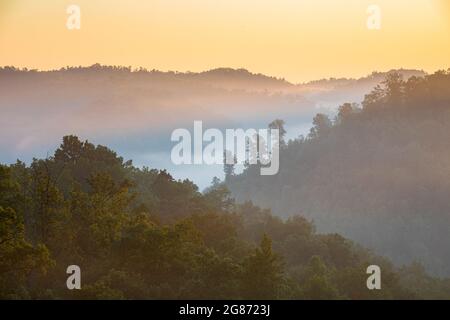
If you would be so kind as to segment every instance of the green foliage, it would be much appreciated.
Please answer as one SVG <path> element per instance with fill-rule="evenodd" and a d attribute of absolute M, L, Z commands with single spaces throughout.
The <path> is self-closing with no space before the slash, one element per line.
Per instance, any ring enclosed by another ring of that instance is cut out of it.
<path fill-rule="evenodd" d="M 242 285 L 243 287 L 243 297 L 247 299 L 274 299 L 279 298 L 280 285 L 282 284 L 283 278 L 283 270 L 282 261 L 279 256 L 272 251 L 272 241 L 264 234 L 259 247 L 244 261 Z"/>
<path fill-rule="evenodd" d="M 26 298 L 29 294 L 27 284 L 29 277 L 33 275 L 37 277 L 45 274 L 49 268 L 53 265 L 49 252 L 45 245 L 39 244 L 34 246 L 25 239 L 25 230 L 22 217 L 14 210 L 14 203 L 13 199 L 18 199 L 16 184 L 12 181 L 9 169 L 0 165 L 0 187 L 1 191 L 0 208 L 0 298 Z"/>
<path fill-rule="evenodd" d="M 302 278 L 303 280 L 302 292 L 304 297 L 308 299 L 321 300 L 329 300 L 338 298 L 338 290 L 334 286 L 331 281 L 332 273 L 327 267 L 319 256 L 313 256 L 303 272 Z"/>
<path fill-rule="evenodd" d="M 63 138 L 63 143 L 54 156 L 44 160 L 35 159 L 29 167 L 20 162 L 8 167 L 0 166 L 0 298 L 9 299 L 27 298 L 36 299 L 303 299 L 357 299 L 450 297 L 448 282 L 433 278 L 422 272 L 407 269 L 405 278 L 388 262 L 336 234 L 317 234 L 313 223 L 299 215 L 283 220 L 249 202 L 237 205 L 224 183 L 217 181 L 202 195 L 191 181 L 176 181 L 165 171 L 135 168 L 107 148 L 80 141 L 73 136 Z M 380 293 L 367 290 L 365 268 L 373 262 L 382 266 L 384 290 Z M 82 290 L 69 291 L 66 287 L 66 267 L 73 264 L 80 265 L 82 272 Z M 420 283 L 415 290 L 408 290 L 413 282 Z"/>

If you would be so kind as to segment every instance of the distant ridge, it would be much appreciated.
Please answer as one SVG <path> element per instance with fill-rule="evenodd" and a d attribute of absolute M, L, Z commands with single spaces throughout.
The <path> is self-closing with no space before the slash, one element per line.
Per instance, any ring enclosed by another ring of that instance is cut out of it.
<path fill-rule="evenodd" d="M 369 75 L 359 78 L 332 78 L 316 80 L 306 82 L 298 85 L 304 86 L 317 85 L 339 85 L 348 83 L 374 81 L 372 80 L 381 81 L 386 77 L 386 75 L 394 73 L 398 73 L 402 75 L 404 79 L 407 79 L 414 76 L 418 77 L 422 77 L 427 75 L 426 71 L 415 69 L 405 69 L 401 68 L 399 69 L 392 69 L 388 71 L 382 72 L 374 71 Z"/>
<path fill-rule="evenodd" d="M 129 66 L 124 66 L 102 65 L 97 63 L 90 66 L 69 66 L 58 69 L 46 70 L 42 70 L 23 68 L 19 68 L 12 66 L 8 66 L 0 67 L 0 73 L 11 72 L 55 73 L 62 72 L 83 72 L 100 71 L 107 72 L 147 74 L 151 75 L 168 76 L 206 80 L 222 80 L 253 81 L 261 83 L 284 86 L 287 87 L 295 86 L 306 87 L 318 85 L 340 85 L 348 83 L 371 81 L 383 79 L 388 74 L 396 72 L 402 74 L 405 79 L 414 76 L 418 76 L 422 77 L 428 74 L 425 71 L 416 69 L 394 69 L 384 72 L 375 71 L 368 75 L 360 78 L 335 78 L 333 77 L 314 80 L 296 84 L 288 81 L 281 77 L 270 76 L 262 73 L 254 73 L 244 68 L 239 68 L 221 67 L 199 72 L 162 71 L 155 69 L 150 70 L 145 68 L 133 68 Z"/>

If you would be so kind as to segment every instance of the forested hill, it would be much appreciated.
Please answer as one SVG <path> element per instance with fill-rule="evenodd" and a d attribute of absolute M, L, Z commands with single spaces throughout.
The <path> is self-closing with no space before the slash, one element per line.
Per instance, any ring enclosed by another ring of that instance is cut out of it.
<path fill-rule="evenodd" d="M 216 180 L 206 193 L 201 193 L 191 181 L 175 181 L 168 172 L 134 167 L 130 161 L 125 161 L 110 149 L 80 140 L 74 136 L 66 136 L 54 155 L 46 159 L 36 159 L 28 166 L 21 162 L 8 166 L 0 165 L 0 299 L 181 299 L 387 299 L 450 298 L 450 281 L 429 277 L 420 265 L 414 264 L 402 269 L 395 268 L 389 261 L 336 234 L 317 234 L 313 225 L 300 215 L 284 221 L 249 203 L 238 205 L 230 197 L 228 190 Z M 382 273 L 382 290 L 368 290 L 366 268 L 373 264 L 380 266 Z M 70 290 L 66 287 L 67 267 L 75 264 L 81 268 L 81 290 Z"/>
<path fill-rule="evenodd" d="M 223 129 L 228 128 L 259 128 L 276 118 L 289 119 L 289 126 L 306 133 L 316 112 L 328 112 L 341 102 L 362 100 L 365 93 L 382 80 L 384 73 L 375 73 L 360 79 L 330 79 L 295 85 L 284 80 L 240 69 L 220 68 L 198 73 L 190 72 L 166 72 L 96 64 L 89 67 L 71 67 L 50 71 L 27 70 L 10 67 L 0 68 L 0 149 L 0 162 L 11 164 L 18 158 L 28 163 L 34 157 L 43 157 L 57 146 L 62 136 L 73 133 L 110 147 L 140 166 L 150 164 L 154 167 L 169 170 L 175 177 L 192 179 L 203 189 L 208 186 L 213 177 L 221 175 L 220 166 L 214 167 L 176 166 L 170 161 L 171 145 L 166 142 L 175 128 L 191 128 L 194 121 L 201 119 L 205 126 Z M 397 70 L 406 76 L 425 74 L 416 70 Z"/>
<path fill-rule="evenodd" d="M 419 261 L 435 274 L 450 275 L 450 257 L 448 245 L 450 240 L 450 70 L 436 73 L 423 78 L 413 77 L 405 81 L 399 75 L 390 74 L 382 84 L 366 95 L 362 105 L 343 104 L 334 120 L 320 113 L 314 119 L 314 126 L 308 136 L 292 140 L 282 145 L 279 175 L 261 177 L 255 166 L 248 167 L 241 175 L 227 177 L 227 185 L 239 202 L 250 200 L 263 208 L 271 208 L 276 215 L 285 217 L 295 214 L 301 214 L 316 223 L 319 231 L 340 233 L 400 263 Z"/>

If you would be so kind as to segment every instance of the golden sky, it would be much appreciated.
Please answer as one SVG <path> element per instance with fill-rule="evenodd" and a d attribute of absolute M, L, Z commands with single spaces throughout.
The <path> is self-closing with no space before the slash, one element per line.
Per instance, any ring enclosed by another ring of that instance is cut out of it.
<path fill-rule="evenodd" d="M 375 70 L 383 71 L 393 68 L 419 68 L 430 72 L 450 67 L 450 0 L 209 0 L 0 0 L 0 64 L 42 69 L 50 69 L 76 65 L 89 65 L 97 63 L 182 71 L 201 71 L 218 67 L 246 68 L 252 71 L 285 78 L 294 82 L 299 82 L 327 77 L 359 77 Z M 380 31 L 368 30 L 366 26 L 367 15 L 366 10 L 370 4 L 378 4 L 382 11 L 382 25 Z M 67 30 L 66 25 L 67 16 L 66 9 L 71 3 L 81 7 L 81 30 Z"/>

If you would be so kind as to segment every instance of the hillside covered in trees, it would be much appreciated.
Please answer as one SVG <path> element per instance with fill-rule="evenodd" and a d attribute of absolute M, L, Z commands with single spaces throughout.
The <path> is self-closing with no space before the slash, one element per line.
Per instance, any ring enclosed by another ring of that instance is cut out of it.
<path fill-rule="evenodd" d="M 313 116 L 318 112 L 329 112 L 328 107 L 347 101 L 361 101 L 365 93 L 382 80 L 386 73 L 374 73 L 361 79 L 330 79 L 295 85 L 284 80 L 250 72 L 244 69 L 220 68 L 198 73 L 167 72 L 116 66 L 105 66 L 96 64 L 89 67 L 70 67 L 52 71 L 27 70 L 10 67 L 0 68 L 0 162 L 11 164 L 18 158 L 28 163 L 35 157 L 45 157 L 50 149 L 50 155 L 62 136 L 73 133 L 109 147 L 129 159 L 137 166 L 150 165 L 154 168 L 169 170 L 176 179 L 191 179 L 202 189 L 208 186 L 214 176 L 221 176 L 221 167 L 205 166 L 200 169 L 194 166 L 174 166 L 170 159 L 171 146 L 167 138 L 175 128 L 191 128 L 194 121 L 201 119 L 206 126 L 223 129 L 230 128 L 259 128 L 276 118 L 288 119 L 293 133 L 300 129 L 304 134 L 309 130 Z M 425 74 L 419 70 L 397 70 L 406 76 Z"/>
<path fill-rule="evenodd" d="M 308 136 L 286 142 L 281 145 L 279 174 L 275 176 L 260 176 L 257 165 L 248 167 L 241 175 L 229 175 L 225 182 L 238 202 L 252 201 L 260 207 L 271 208 L 275 215 L 285 217 L 300 214 L 314 222 L 320 232 L 337 232 L 393 260 L 396 265 L 418 262 L 433 274 L 450 276 L 450 101 L 450 70 L 422 77 L 412 77 L 405 81 L 396 73 L 388 75 L 384 82 L 367 95 L 361 105 L 348 103 L 341 105 L 334 120 L 323 114 L 316 114 L 314 125 Z"/>
<path fill-rule="evenodd" d="M 314 225 L 301 216 L 294 216 L 284 221 L 250 203 L 236 204 L 223 184 L 216 181 L 204 194 L 190 181 L 175 181 L 168 172 L 137 168 L 106 147 L 80 141 L 76 136 L 67 136 L 51 158 L 36 159 L 28 166 L 21 162 L 8 166 L 0 165 L 0 298 L 63 299 L 177 299 L 182 298 L 205 299 L 393 299 L 450 298 L 450 281 L 429 277 L 420 265 L 416 264 L 400 269 L 394 267 L 388 260 L 378 256 L 337 234 L 317 234 Z M 366 267 L 372 264 L 380 265 L 382 272 L 382 290 L 369 291 L 366 286 Z M 66 267 L 74 264 L 81 267 L 82 289 L 70 291 L 66 286 Z"/>

